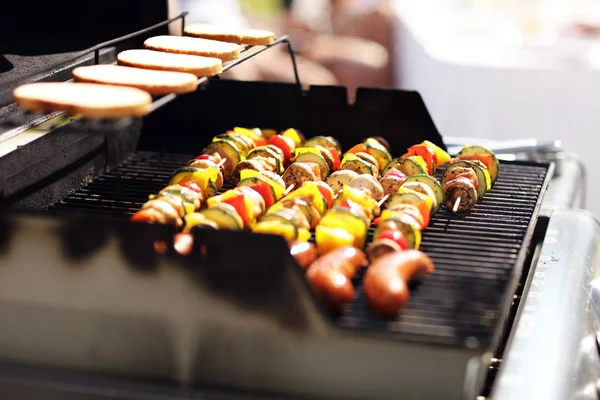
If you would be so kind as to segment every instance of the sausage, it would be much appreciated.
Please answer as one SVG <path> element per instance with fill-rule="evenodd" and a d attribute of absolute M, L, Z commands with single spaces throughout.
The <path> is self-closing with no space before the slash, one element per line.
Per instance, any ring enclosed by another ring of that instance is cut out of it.
<path fill-rule="evenodd" d="M 318 297 L 324 301 L 330 308 L 337 309 L 355 299 L 355 290 L 352 284 L 351 280 L 359 269 L 367 263 L 366 255 L 359 249 L 347 246 L 339 248 L 322 256 L 310 265 L 306 273 L 307 280 L 312 289 Z"/>
<path fill-rule="evenodd" d="M 376 259 L 386 254 L 393 252 L 403 251 L 399 244 L 390 239 L 384 238 L 373 241 L 368 245 L 367 249 L 367 253 L 368 259 L 372 262 Z"/>
<path fill-rule="evenodd" d="M 446 183 L 443 188 L 445 196 L 444 197 L 444 204 L 448 209 L 453 210 L 455 201 L 460 197 L 460 201 L 457 210 L 457 212 L 467 211 L 475 205 L 478 199 L 477 191 L 470 179 L 464 176 L 460 176 Z"/>
<path fill-rule="evenodd" d="M 401 252 L 395 252 L 383 255 L 372 262 L 365 275 L 363 286 L 368 303 L 374 311 L 383 316 L 392 316 L 405 306 L 409 299 L 409 293 L 408 282 L 433 272 L 434 268 L 432 260 L 424 253 L 417 250 L 408 250 Z"/>
<path fill-rule="evenodd" d="M 290 253 L 294 258 L 296 262 L 300 267 L 305 268 L 309 267 L 315 260 L 317 256 L 317 251 L 315 247 L 312 243 L 308 242 L 292 242 L 290 245 Z"/>

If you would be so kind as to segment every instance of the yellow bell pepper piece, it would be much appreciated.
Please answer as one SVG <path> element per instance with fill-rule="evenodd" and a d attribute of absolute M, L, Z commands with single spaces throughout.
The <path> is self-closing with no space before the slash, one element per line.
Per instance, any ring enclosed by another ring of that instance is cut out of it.
<path fill-rule="evenodd" d="M 344 229 L 318 225 L 315 229 L 317 249 L 321 255 L 341 247 L 348 246 L 353 246 L 355 239 L 353 235 Z"/>
<path fill-rule="evenodd" d="M 321 151 L 319 149 L 313 148 L 300 147 L 295 149 L 295 156 L 306 153 L 311 153 L 319 155 L 321 155 Z"/>
<path fill-rule="evenodd" d="M 295 129 L 291 128 L 290 128 L 281 133 L 282 136 L 288 137 L 294 141 L 296 147 L 298 147 L 302 145 L 302 139 L 300 135 Z"/>
<path fill-rule="evenodd" d="M 305 242 L 309 240 L 311 238 L 311 234 L 310 231 L 305 228 L 299 228 L 298 231 L 298 236 L 297 241 Z"/>
<path fill-rule="evenodd" d="M 426 140 L 421 143 L 422 144 L 432 149 L 436 155 L 437 160 L 436 164 L 436 168 L 438 168 L 451 160 L 451 156 L 445 151 L 441 148 L 433 143 L 429 141 Z"/>
<path fill-rule="evenodd" d="M 316 185 L 312 185 L 308 186 L 303 186 L 293 191 L 283 199 L 289 199 L 301 197 L 302 198 L 309 198 L 308 202 L 311 204 L 323 215 L 326 211 L 328 207 L 327 201 L 321 193 Z"/>
<path fill-rule="evenodd" d="M 190 181 L 195 183 L 205 192 L 209 184 L 209 181 L 216 182 L 218 174 L 216 167 L 209 167 L 207 168 L 199 169 L 191 168 L 178 173 L 172 178 L 169 184 L 171 185 L 176 184 L 181 182 Z"/>
<path fill-rule="evenodd" d="M 215 196 L 208 199 L 207 199 L 206 203 L 208 207 L 213 207 L 222 202 L 229 199 L 239 196 L 240 194 L 233 189 L 227 191 L 220 195 Z"/>
<path fill-rule="evenodd" d="M 344 184 L 342 191 L 338 196 L 341 200 L 347 199 L 359 204 L 362 207 L 369 213 L 372 215 L 374 211 L 378 205 L 376 200 L 368 195 L 367 193 L 357 188 L 352 187 Z"/>
<path fill-rule="evenodd" d="M 245 136 L 255 141 L 262 138 L 259 134 L 250 129 L 239 127 L 234 127 L 233 131 L 237 134 Z"/>

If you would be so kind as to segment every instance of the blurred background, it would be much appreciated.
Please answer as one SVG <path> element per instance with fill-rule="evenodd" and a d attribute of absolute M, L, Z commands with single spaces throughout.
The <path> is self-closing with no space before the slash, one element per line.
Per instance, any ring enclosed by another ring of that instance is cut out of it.
<path fill-rule="evenodd" d="M 349 101 L 353 101 L 355 89 L 361 86 L 394 87 L 420 91 L 440 132 L 446 136 L 503 140 L 534 138 L 541 142 L 560 140 L 564 147 L 580 156 L 589 174 L 586 208 L 600 216 L 600 169 L 594 164 L 599 157 L 600 139 L 597 132 L 600 122 L 600 0 L 238 0 L 183 0 L 172 4 L 173 13 L 180 7 L 190 11 L 190 21 L 219 22 L 272 30 L 279 34 L 289 34 L 298 56 L 300 77 L 304 84 L 345 85 L 349 90 Z M 283 47 L 278 51 L 268 52 L 235 70 L 232 78 L 251 80 L 293 81 L 293 72 L 288 55 Z"/>

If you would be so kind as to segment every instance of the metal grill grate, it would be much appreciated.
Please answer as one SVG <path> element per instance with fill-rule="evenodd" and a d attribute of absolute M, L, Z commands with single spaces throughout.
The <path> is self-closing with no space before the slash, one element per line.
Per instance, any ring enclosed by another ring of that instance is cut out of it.
<path fill-rule="evenodd" d="M 363 298 L 360 275 L 356 280 L 358 299 L 333 318 L 340 327 L 364 330 L 401 333 L 403 338 L 478 347 L 489 339 L 503 317 L 501 306 L 512 281 L 512 272 L 524 258 L 526 235 L 536 213 L 548 171 L 547 166 L 513 163 L 502 163 L 500 176 L 494 186 L 470 213 L 457 216 L 443 209 L 432 217 L 430 225 L 424 232 L 421 248 L 434 260 L 436 271 L 411 289 L 411 299 L 408 306 L 395 321 L 384 321 L 370 312 Z M 139 152 L 119 166 L 96 179 L 51 207 L 51 212 L 69 212 L 74 209 L 96 214 L 125 217 L 136 212 L 147 199 L 149 194 L 155 193 L 165 186 L 174 170 L 193 157 L 188 155 Z"/>

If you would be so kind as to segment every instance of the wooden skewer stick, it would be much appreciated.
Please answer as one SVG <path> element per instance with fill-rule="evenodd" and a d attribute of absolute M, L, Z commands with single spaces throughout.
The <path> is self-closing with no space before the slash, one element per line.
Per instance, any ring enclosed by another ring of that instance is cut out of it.
<path fill-rule="evenodd" d="M 387 194 L 378 202 L 378 206 L 381 207 L 390 196 L 390 194 Z"/>
<path fill-rule="evenodd" d="M 227 158 L 223 158 L 217 165 L 217 168 L 221 168 L 227 160 Z"/>
<path fill-rule="evenodd" d="M 456 200 L 454 204 L 452 209 L 453 213 L 456 213 L 458 211 L 458 207 L 459 207 L 461 201 L 461 197 L 459 196 Z"/>
<path fill-rule="evenodd" d="M 287 187 L 283 194 L 283 196 L 286 196 L 288 194 L 294 189 L 295 185 L 296 184 L 291 184 L 291 185 Z"/>

